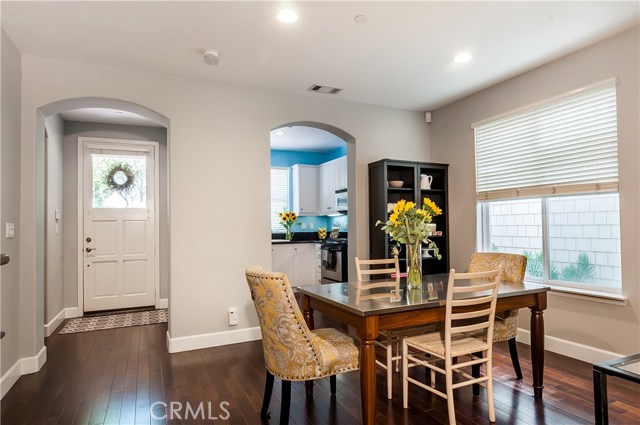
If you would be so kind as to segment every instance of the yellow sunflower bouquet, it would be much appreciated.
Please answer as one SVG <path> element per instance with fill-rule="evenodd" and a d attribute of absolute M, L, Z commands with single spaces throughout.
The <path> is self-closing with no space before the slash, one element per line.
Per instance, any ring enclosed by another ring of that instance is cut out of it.
<path fill-rule="evenodd" d="M 281 225 L 285 228 L 286 232 L 285 237 L 286 240 L 292 240 L 293 235 L 292 228 L 293 225 L 298 218 L 295 212 L 291 211 L 287 211 L 286 209 L 281 213 L 277 213 L 281 221 Z"/>
<path fill-rule="evenodd" d="M 407 284 L 409 288 L 421 287 L 422 269 L 421 245 L 425 244 L 427 249 L 432 249 L 435 257 L 441 259 L 437 245 L 429 237 L 429 225 L 434 217 L 442 214 L 442 210 L 430 198 L 424 198 L 421 208 L 414 202 L 402 199 L 395 204 L 387 222 L 377 221 L 376 226 L 382 224 L 381 230 L 390 235 L 393 240 L 406 245 L 407 249 Z"/>

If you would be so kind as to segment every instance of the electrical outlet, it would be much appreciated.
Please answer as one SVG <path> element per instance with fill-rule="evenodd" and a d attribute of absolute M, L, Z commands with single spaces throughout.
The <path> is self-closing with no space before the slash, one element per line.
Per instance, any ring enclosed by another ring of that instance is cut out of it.
<path fill-rule="evenodd" d="M 310 222 L 309 225 L 309 229 L 313 229 L 315 228 L 315 224 L 312 222 Z"/>
<path fill-rule="evenodd" d="M 238 312 L 237 308 L 233 307 L 230 307 L 228 313 L 228 324 L 231 326 L 238 325 Z"/>
<path fill-rule="evenodd" d="M 301 223 L 301 229 L 307 229 L 307 223 Z"/>

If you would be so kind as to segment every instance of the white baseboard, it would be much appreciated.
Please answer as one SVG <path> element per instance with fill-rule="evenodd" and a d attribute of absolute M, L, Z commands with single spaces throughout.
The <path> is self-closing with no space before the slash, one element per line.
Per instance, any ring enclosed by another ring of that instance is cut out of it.
<path fill-rule="evenodd" d="M 225 331 L 207 334 L 194 335 L 185 337 L 180 337 L 172 338 L 167 330 L 166 342 L 169 353 L 173 353 L 212 347 L 239 343 L 257 340 L 261 339 L 261 332 L 259 327 L 254 327 L 250 328 L 246 328 L 230 331 Z"/>
<path fill-rule="evenodd" d="M 616 353 L 581 344 L 574 342 L 546 335 L 545 338 L 545 350 L 593 364 L 616 358 L 624 357 L 623 354 Z M 522 329 L 518 329 L 517 341 L 530 345 L 531 337 L 529 330 Z"/>
<path fill-rule="evenodd" d="M 21 363 L 21 359 L 18 359 L 14 364 L 0 379 L 0 399 L 3 398 L 21 376 L 20 367 Z"/>
<path fill-rule="evenodd" d="M 40 370 L 46 361 L 46 346 L 43 346 L 36 356 L 18 359 L 14 365 L 0 378 L 0 398 L 3 398 L 22 375 L 34 373 Z"/>
<path fill-rule="evenodd" d="M 45 337 L 51 336 L 64 320 L 68 318 L 73 318 L 82 316 L 78 307 L 70 307 L 62 310 L 48 323 L 44 325 L 44 333 Z"/>
<path fill-rule="evenodd" d="M 168 308 L 168 299 L 166 298 L 162 299 L 159 299 L 159 302 L 157 308 L 160 309 L 164 309 Z"/>

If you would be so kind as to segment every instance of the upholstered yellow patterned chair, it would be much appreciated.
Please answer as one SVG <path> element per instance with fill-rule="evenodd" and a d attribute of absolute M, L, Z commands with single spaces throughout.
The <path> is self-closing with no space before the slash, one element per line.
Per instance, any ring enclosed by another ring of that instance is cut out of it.
<path fill-rule="evenodd" d="M 245 274 L 256 310 L 261 329 L 266 371 L 266 381 L 260 418 L 269 419 L 268 411 L 275 375 L 282 380 L 282 392 L 280 424 L 288 424 L 292 381 L 306 381 L 330 376 L 331 395 L 336 395 L 336 374 L 358 369 L 359 351 L 351 338 L 332 328 L 309 330 L 298 306 L 286 275 L 282 273 L 265 272 L 260 266 L 247 268 Z"/>
<path fill-rule="evenodd" d="M 527 258 L 522 255 L 491 252 L 490 253 L 478 252 L 471 256 L 469 268 L 469 273 L 486 271 L 501 268 L 501 281 L 505 284 L 512 285 L 516 287 L 522 287 L 525 275 L 527 262 Z M 516 339 L 518 327 L 518 309 L 496 313 L 493 342 L 507 341 L 515 373 L 518 380 L 522 379 L 522 374 L 517 351 Z"/>

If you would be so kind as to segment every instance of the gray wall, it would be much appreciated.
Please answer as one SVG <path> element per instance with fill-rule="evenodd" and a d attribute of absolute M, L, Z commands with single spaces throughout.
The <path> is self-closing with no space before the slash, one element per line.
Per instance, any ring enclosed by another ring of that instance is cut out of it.
<path fill-rule="evenodd" d="M 429 132 L 422 113 L 346 102 L 331 97 L 279 92 L 218 82 L 29 56 L 23 56 L 23 109 L 33 111 L 58 101 L 89 96 L 120 99 L 147 107 L 169 119 L 171 252 L 170 259 L 169 331 L 172 339 L 186 337 L 179 341 L 190 345 L 224 343 L 228 331 L 243 331 L 238 335 L 255 335 L 257 321 L 244 276 L 244 269 L 251 264 L 271 264 L 269 213 L 269 133 L 271 129 L 292 121 L 313 121 L 338 127 L 354 137 L 356 143 L 349 145 L 350 256 L 368 254 L 367 163 L 386 157 L 422 161 L 429 160 Z M 35 170 L 36 148 L 31 134 L 37 123 L 35 114 L 25 113 L 23 117 L 23 144 L 25 199 L 22 211 L 29 212 L 37 207 L 32 200 L 35 184 L 29 174 Z M 240 324 L 230 328 L 227 319 L 228 307 L 238 307 Z M 38 283 L 30 276 L 22 283 L 31 287 Z M 29 251 L 34 250 L 31 241 L 25 240 Z"/>
<path fill-rule="evenodd" d="M 19 253 L 20 229 L 20 182 L 21 166 L 20 157 L 21 135 L 21 57 L 19 52 L 3 30 L 1 36 L 2 59 L 1 64 L 1 157 L 0 250 L 11 257 L 10 263 L 0 268 L 0 289 L 1 293 L 0 316 L 0 326 L 7 334 L 0 344 L 1 353 L 0 376 L 13 366 L 19 358 L 20 335 L 19 330 L 19 270 L 20 258 Z M 16 227 L 16 237 L 12 239 L 5 239 L 4 227 L 6 222 L 13 222 Z"/>
<path fill-rule="evenodd" d="M 64 307 L 64 294 L 63 261 L 64 257 L 63 244 L 63 220 L 56 222 L 55 217 L 55 209 L 62 209 L 63 197 L 63 129 L 64 123 L 59 114 L 45 119 L 45 126 L 47 134 L 45 145 L 46 168 L 45 211 L 45 244 L 46 248 L 45 265 L 45 285 L 44 290 L 45 304 L 44 317 L 45 323 L 49 323 Z"/>
<path fill-rule="evenodd" d="M 78 180 L 78 137 L 94 137 L 148 141 L 155 141 L 159 143 L 159 210 L 156 214 L 159 220 L 160 238 L 159 242 L 160 250 L 159 257 L 160 265 L 160 298 L 168 298 L 169 290 L 169 244 L 167 180 L 167 130 L 163 128 L 97 123 L 66 121 L 64 125 L 64 213 L 65 220 L 64 251 L 65 308 L 78 306 L 78 258 L 77 254 L 78 234 L 78 198 L 77 194 Z"/>
<path fill-rule="evenodd" d="M 625 32 L 437 110 L 433 113 L 431 154 L 434 161 L 450 163 L 450 221 L 452 267 L 463 269 L 467 267 L 470 255 L 475 249 L 475 184 L 474 141 L 471 123 L 613 77 L 618 77 L 618 109 L 622 271 L 623 291 L 629 298 L 628 305 L 622 306 L 593 301 L 589 298 L 572 298 L 554 292 L 549 295 L 549 306 L 545 316 L 546 335 L 557 338 L 553 343 L 581 344 L 601 350 L 624 354 L 640 352 L 640 286 L 638 282 L 640 258 L 640 240 L 638 212 L 640 205 L 639 145 L 640 133 L 638 126 L 640 113 L 639 102 L 639 34 L 638 27 Z M 520 327 L 528 328 L 529 314 L 521 314 Z"/>

